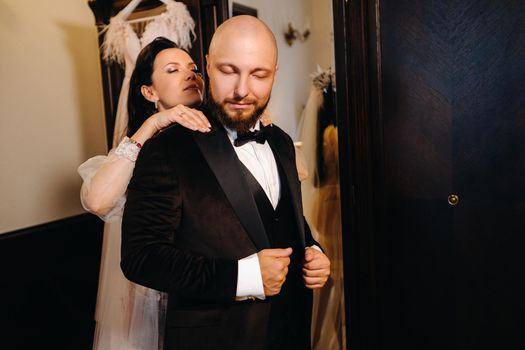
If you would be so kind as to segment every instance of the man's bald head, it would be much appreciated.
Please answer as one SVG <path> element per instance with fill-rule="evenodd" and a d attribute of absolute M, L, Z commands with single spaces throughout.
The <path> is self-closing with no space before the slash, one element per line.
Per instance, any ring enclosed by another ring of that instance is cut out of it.
<path fill-rule="evenodd" d="M 212 38 L 209 48 L 209 56 L 215 55 L 218 51 L 227 49 L 233 44 L 240 41 L 246 40 L 258 45 L 274 54 L 275 60 L 275 64 L 277 64 L 277 46 L 275 36 L 267 25 L 256 17 L 245 15 L 241 15 L 230 18 L 221 24 L 216 30 Z"/>
<path fill-rule="evenodd" d="M 209 92 L 210 98 L 208 103 L 215 116 L 224 125 L 239 132 L 244 132 L 253 127 L 268 104 L 277 68 L 277 48 L 275 38 L 270 29 L 261 21 L 254 17 L 248 16 L 237 16 L 228 20 L 218 27 L 212 39 L 207 57 L 207 70 L 209 78 Z"/>

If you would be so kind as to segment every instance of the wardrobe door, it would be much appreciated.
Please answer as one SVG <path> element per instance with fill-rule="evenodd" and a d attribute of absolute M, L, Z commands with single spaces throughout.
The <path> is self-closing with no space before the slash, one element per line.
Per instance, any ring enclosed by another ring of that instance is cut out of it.
<path fill-rule="evenodd" d="M 458 28 L 449 35 L 457 36 L 451 47 L 450 78 L 452 112 L 452 193 L 457 194 L 460 200 L 453 208 L 455 260 L 457 348 L 478 348 L 525 349 L 524 331 L 525 327 L 525 256 L 523 252 L 525 243 L 525 1 L 458 1 L 451 16 Z"/>
<path fill-rule="evenodd" d="M 355 287 L 359 297 L 369 292 L 376 296 L 369 309 L 376 321 L 368 324 L 367 335 L 380 340 L 367 342 L 350 338 L 351 348 L 406 349 L 524 349 L 525 282 L 523 250 L 525 246 L 525 105 L 525 2 L 517 0 L 461 0 L 441 1 L 373 0 L 352 2 L 347 8 L 355 20 L 347 25 L 354 41 L 347 52 L 354 74 L 351 78 L 362 77 L 367 81 L 350 80 L 353 100 L 349 104 L 352 133 L 356 140 L 351 154 L 356 197 L 354 213 L 355 236 L 370 239 L 371 247 L 362 247 L 354 271 L 373 274 L 369 284 Z M 369 208 L 367 212 L 374 222 L 355 214 L 361 208 Z M 364 317 L 351 312 L 350 326 Z M 363 113 L 357 113 L 356 105 L 364 105 Z M 368 193 L 363 186 L 373 188 Z"/>
<path fill-rule="evenodd" d="M 382 109 L 383 144 L 382 148 L 383 166 L 384 205 L 382 215 L 382 225 L 377 248 L 380 299 L 381 347 L 386 349 L 393 343 L 416 349 L 450 349 L 454 342 L 456 325 L 456 308 L 455 259 L 453 223 L 454 208 L 448 204 L 447 198 L 453 191 L 453 144 L 452 129 L 454 116 L 451 65 L 454 54 L 452 43 L 447 40 L 451 32 L 448 26 L 447 8 L 435 9 L 431 1 L 398 2 L 380 1 L 380 28 Z"/>
<path fill-rule="evenodd" d="M 380 4 L 382 81 L 385 182 L 385 210 L 380 253 L 383 281 L 382 296 L 385 337 L 383 348 L 392 347 L 389 339 L 413 349 L 465 349 L 482 347 L 516 349 L 525 347 L 521 334 L 523 324 L 525 281 L 522 269 L 525 226 L 525 121 L 523 80 L 525 71 L 525 4 L 519 1 L 400 1 L 382 0 Z"/>

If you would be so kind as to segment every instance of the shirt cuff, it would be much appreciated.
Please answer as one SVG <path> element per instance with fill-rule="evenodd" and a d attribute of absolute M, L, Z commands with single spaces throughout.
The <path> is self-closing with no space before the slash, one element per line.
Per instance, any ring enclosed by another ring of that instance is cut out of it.
<path fill-rule="evenodd" d="M 264 300 L 265 298 L 264 289 L 257 252 L 251 255 L 242 259 L 238 260 L 238 274 L 237 281 L 236 300 L 239 301 L 258 298 Z"/>
<path fill-rule="evenodd" d="M 304 249 L 311 248 L 313 248 L 321 252 L 323 252 L 321 248 L 320 247 L 316 245 L 313 245 Z"/>

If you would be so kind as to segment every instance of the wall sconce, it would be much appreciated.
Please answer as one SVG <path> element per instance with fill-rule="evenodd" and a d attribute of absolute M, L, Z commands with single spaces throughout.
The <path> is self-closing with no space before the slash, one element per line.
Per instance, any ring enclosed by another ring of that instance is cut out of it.
<path fill-rule="evenodd" d="M 288 30 L 284 32 L 284 36 L 287 44 L 292 47 L 292 45 L 295 40 L 299 40 L 301 42 L 305 42 L 310 34 L 310 29 L 306 29 L 303 33 L 300 33 L 297 29 L 293 28 L 292 24 L 290 22 L 288 25 Z"/>

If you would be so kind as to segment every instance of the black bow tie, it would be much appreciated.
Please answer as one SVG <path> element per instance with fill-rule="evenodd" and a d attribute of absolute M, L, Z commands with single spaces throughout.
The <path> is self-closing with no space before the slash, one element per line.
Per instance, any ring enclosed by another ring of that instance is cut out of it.
<path fill-rule="evenodd" d="M 266 140 L 266 135 L 263 129 L 260 130 L 252 131 L 246 133 L 240 134 L 239 133 L 237 137 L 234 141 L 234 146 L 239 147 L 251 141 L 256 141 L 257 143 L 264 144 Z"/>

